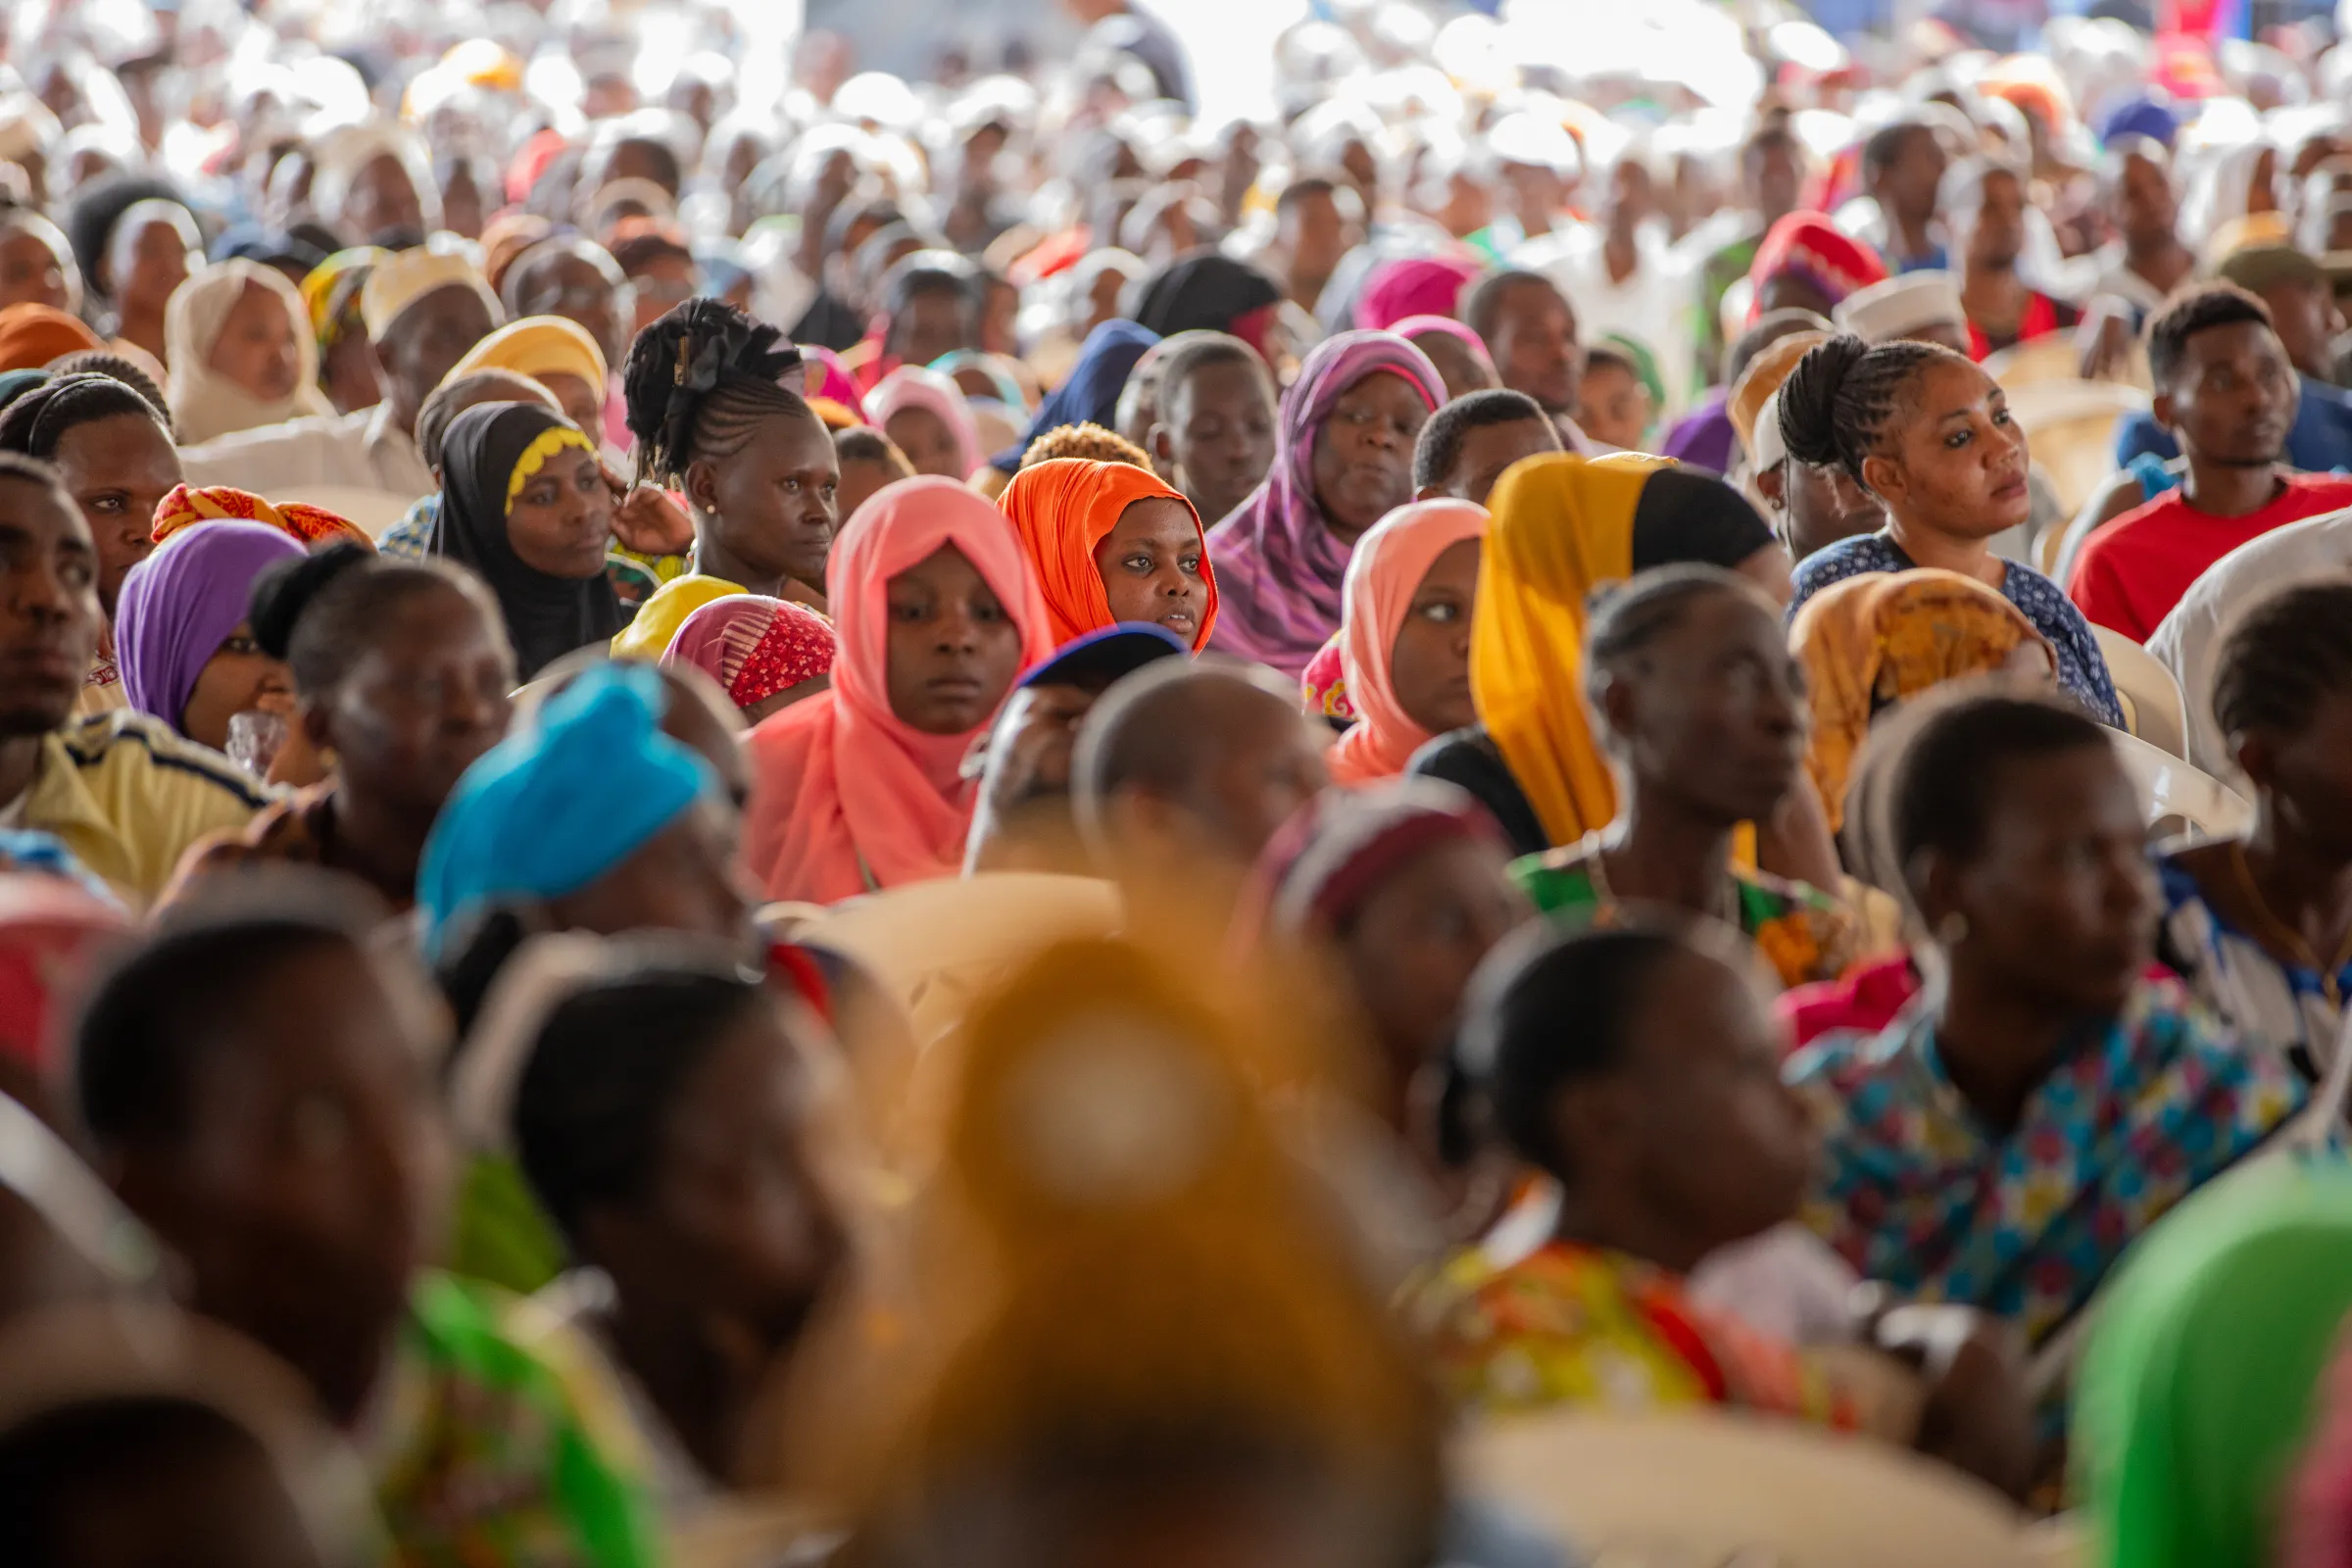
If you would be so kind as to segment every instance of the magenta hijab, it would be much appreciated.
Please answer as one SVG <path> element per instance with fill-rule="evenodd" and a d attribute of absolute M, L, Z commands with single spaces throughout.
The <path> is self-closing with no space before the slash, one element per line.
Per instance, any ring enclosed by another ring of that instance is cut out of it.
<path fill-rule="evenodd" d="M 304 545 L 278 528 L 255 521 L 207 521 L 176 531 L 125 576 L 119 600 L 115 626 L 117 662 L 127 705 L 181 730 L 183 711 L 204 667 L 248 615 L 254 583 L 270 565 L 305 555 Z"/>
<path fill-rule="evenodd" d="M 1352 548 L 1334 533 L 1313 489 L 1312 463 L 1315 436 L 1341 397 L 1371 374 L 1390 371 L 1412 383 L 1432 413 L 1446 402 L 1445 386 L 1433 363 L 1409 342 L 1388 332 L 1352 331 L 1334 336 L 1312 350 L 1281 405 L 1279 442 L 1271 468 L 1256 490 L 1206 535 L 1221 598 L 1211 648 L 1267 664 L 1295 681 L 1341 623 L 1342 587 Z"/>
<path fill-rule="evenodd" d="M 1353 311 L 1354 324 L 1363 329 L 1394 331 L 1407 317 L 1455 317 L 1462 292 L 1484 270 L 1480 259 L 1471 256 L 1404 257 L 1377 264 L 1366 276 Z"/>
<path fill-rule="evenodd" d="M 796 345 L 804 361 L 808 379 L 807 397 L 831 401 L 848 410 L 861 423 L 871 422 L 856 383 L 835 352 L 818 345 Z"/>

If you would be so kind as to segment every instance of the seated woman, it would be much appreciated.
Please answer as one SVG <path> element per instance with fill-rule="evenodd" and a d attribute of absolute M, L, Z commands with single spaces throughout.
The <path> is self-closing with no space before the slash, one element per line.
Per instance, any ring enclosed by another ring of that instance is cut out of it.
<path fill-rule="evenodd" d="M 2183 979 L 2191 993 L 2247 1043 L 2281 1054 L 2306 1080 L 2317 1081 L 2329 1067 L 2343 1024 L 2345 987 L 2352 982 L 2352 847 L 2337 830 L 2352 727 L 2352 578 L 2338 576 L 2292 584 L 2257 601 L 2228 629 L 2218 653 L 2211 708 L 2254 797 L 2254 821 L 2241 835 L 2174 847 L 2157 857 L 2164 906 L 2156 956 Z"/>
<path fill-rule="evenodd" d="M 437 816 L 466 770 L 504 736 L 511 713 L 514 661 L 495 603 L 476 578 L 441 564 L 387 562 L 357 546 L 342 544 L 272 566 L 256 585 L 250 620 L 256 647 L 291 672 L 294 727 L 309 752 L 331 769 L 322 781 L 264 809 L 244 832 L 206 839 L 188 851 L 165 904 L 185 896 L 196 879 L 256 860 L 312 864 L 358 878 L 398 912 L 411 906 L 424 846 Z"/>
<path fill-rule="evenodd" d="M 784 383 L 802 383 L 800 356 L 779 332 L 715 300 L 697 300 L 662 318 L 632 345 L 623 380 L 629 429 L 637 443 L 637 478 L 680 492 L 693 517 L 693 573 L 726 584 L 726 589 L 825 604 L 827 558 L 842 514 L 835 510 L 840 471 L 831 432 L 804 399 Z"/>
<path fill-rule="evenodd" d="M 1753 939 L 1785 987 L 1834 978 L 1852 960 L 1857 936 L 1851 916 L 1832 894 L 1732 864 L 1733 843 L 1740 823 L 1772 820 L 1803 783 L 1801 767 L 1807 724 L 1799 668 L 1787 651 L 1775 607 L 1749 584 L 1718 568 L 1683 564 L 1637 576 L 1603 601 L 1593 616 L 1585 659 L 1586 696 L 1627 787 L 1614 820 L 1576 843 L 1520 860 L 1511 869 L 1538 908 L 1556 916 L 1611 920 L 1623 900 L 1664 906 L 1722 920 Z"/>
<path fill-rule="evenodd" d="M 1328 339 L 1310 353 L 1281 406 L 1277 447 L 1267 478 L 1236 512 L 1212 526 L 1207 540 L 1224 600 L 1217 650 L 1268 664 L 1295 681 L 1340 624 L 1343 580 L 1355 544 L 1378 520 L 1412 498 L 1412 456 L 1421 426 L 1447 397 L 1438 370 L 1418 349 L 1390 333 L 1347 332 Z"/>
<path fill-rule="evenodd" d="M 1582 1403 L 1618 1410 L 1718 1403 L 1852 1430 L 1876 1419 L 1880 1434 L 1915 1443 L 2007 1491 L 2021 1491 L 2030 1450 L 2022 1401 L 1998 1336 L 1978 1328 L 1929 1393 L 1924 1415 L 1908 1427 L 1871 1412 L 1847 1369 L 1694 1301 L 1686 1281 L 1703 1260 L 1788 1219 L 1803 1196 L 1815 1154 L 1801 1103 L 1776 1080 L 1781 1042 L 1750 979 L 1746 956 L 1694 928 L 1687 937 L 1636 924 L 1583 932 L 1529 931 L 1499 949 L 1471 988 L 1462 1056 L 1474 1095 L 1517 1156 L 1557 1182 L 1561 1195 L 1551 1232 L 1530 1250 L 1469 1246 L 1420 1287 L 1410 1306 L 1442 1382 L 1461 1404 L 1490 1413 Z"/>
<path fill-rule="evenodd" d="M 962 774 L 964 758 L 1022 670 L 1041 662 L 1052 650 L 1047 612 L 1012 531 L 995 507 L 954 481 L 924 475 L 893 486 L 872 499 L 843 530 L 832 564 L 833 608 L 839 645 L 832 688 L 766 719 L 754 730 L 745 748 L 756 776 L 754 808 L 745 827 L 743 860 L 768 899 L 834 903 L 866 892 L 959 873 L 975 788 Z"/>
<path fill-rule="evenodd" d="M 462 1131 L 484 1146 L 510 1152 L 558 1230 L 574 1271 L 540 1296 L 602 1350 L 622 1410 L 652 1457 L 652 1485 L 672 1552 L 685 1557 L 694 1535 L 743 1518 L 751 1500 L 736 1494 L 748 1451 L 760 1441 L 759 1399 L 850 1262 L 845 1205 L 824 1168 L 825 1071 L 769 992 L 719 951 L 680 942 L 565 939 L 536 941 L 516 955 L 499 994 L 462 1057 L 454 1093 Z"/>
<path fill-rule="evenodd" d="M 1357 717 L 1328 756 L 1334 783 L 1352 787 L 1397 776 L 1430 739 L 1476 723 L 1469 669 L 1470 639 L 1488 513 L 1467 502 L 1436 500 L 1401 507 L 1365 534 L 1349 564 L 1344 585 L 1340 652 L 1346 701 Z"/>
<path fill-rule="evenodd" d="M 1820 590 L 1850 577 L 1928 566 L 1955 571 L 1996 589 L 2023 612 L 2057 654 L 2058 683 L 2102 722 L 2120 727 L 2123 718 L 2109 673 L 2087 622 L 2055 583 L 2025 564 L 1995 558 L 1987 545 L 1993 536 L 2029 520 L 2027 439 L 2010 416 L 2004 391 L 1964 356 L 1937 345 L 1902 340 L 1874 347 L 1843 334 L 1811 349 L 1779 390 L 1781 428 L 1789 458 L 1818 466 L 1838 466 L 1886 507 L 1886 527 L 1878 533 L 1845 538 L 1806 559 L 1796 569 L 1793 612 Z"/>
<path fill-rule="evenodd" d="M 1860 1272 L 1909 1294 L 1977 1306 L 2013 1321 L 2038 1348 L 2079 1313 L 2127 1246 L 2182 1198 L 2261 1145 L 2303 1104 L 2307 1089 L 2277 1053 L 2239 1046 L 2175 981 L 2145 979 L 2159 906 L 2138 796 L 2101 726 L 2054 699 L 1983 689 L 1929 697 L 1890 778 L 1891 852 L 1946 981 L 1879 1034 L 1830 1033 L 1789 1060 L 1785 1075 L 1811 1109 L 1826 1146 L 1803 1217 Z"/>
<path fill-rule="evenodd" d="M 1147 469 L 1123 464 L 1065 459 L 1025 466 L 998 500 L 1020 544 L 1044 599 L 1052 643 L 1056 647 L 1118 623 L 1160 624 L 1196 652 L 1208 644 L 1216 622 L 1217 584 L 1207 560 L 1202 525 L 1189 499 Z"/>
<path fill-rule="evenodd" d="M 1365 1082 L 1372 1110 L 1413 1153 L 1448 1210 L 1437 1219 L 1433 1239 L 1464 1245 L 1486 1231 L 1508 1196 L 1506 1177 L 1440 1123 L 1443 1083 L 1472 975 L 1491 951 L 1535 912 L 1507 874 L 1508 857 L 1490 816 L 1462 792 L 1431 780 L 1393 780 L 1320 797 L 1278 833 L 1258 861 L 1250 896 L 1238 913 L 1237 940 L 1253 949 L 1260 936 L 1328 948 L 1357 1026 L 1378 1050 Z"/>
<path fill-rule="evenodd" d="M 434 525 L 430 554 L 472 569 L 488 584 L 500 607 L 514 652 L 518 678 L 528 681 L 550 662 L 577 649 L 610 640 L 622 624 L 622 610 L 606 573 L 606 550 L 614 533 L 613 495 L 608 486 L 592 440 L 559 414 L 534 403 L 484 403 L 466 409 L 451 421 L 441 445 L 442 502 Z"/>
<path fill-rule="evenodd" d="M 916 472 L 963 481 L 981 466 L 985 453 L 978 430 L 961 390 L 953 379 L 937 371 L 909 366 L 892 370 L 863 399 L 870 421 L 906 457 Z"/>
<path fill-rule="evenodd" d="M 838 643 L 833 624 L 819 613 L 790 602 L 752 595 L 734 595 L 708 603 L 688 616 L 659 661 L 664 669 L 690 664 L 714 680 L 741 712 L 748 726 L 829 688 Z"/>
<path fill-rule="evenodd" d="M 505 1561 L 521 1541 L 570 1561 L 622 1568 L 658 1561 L 641 1487 L 600 1439 L 553 1363 L 519 1342 L 508 1297 L 427 1269 L 443 1208 L 445 1132 L 431 1079 L 441 1024 L 412 964 L 374 938 L 374 909 L 353 906 L 313 873 L 278 870 L 274 881 L 171 916 L 100 983 L 79 1020 L 74 1051 L 74 1106 L 115 1191 L 174 1255 L 185 1303 L 256 1340 L 301 1375 L 327 1420 L 349 1433 L 364 1429 L 379 1512 L 398 1555 L 414 1561 Z"/>
<path fill-rule="evenodd" d="M 1596 589 L 1655 566 L 1693 562 L 1736 570 L 1768 589 L 1787 582 L 1787 556 L 1751 504 L 1722 480 L 1638 454 L 1594 459 L 1557 453 L 1515 464 L 1490 493 L 1490 518 L 1472 625 L 1472 692 L 1480 724 L 1440 737 L 1413 757 L 1408 769 L 1460 784 L 1489 807 L 1520 855 L 1575 843 L 1615 816 L 1617 792 L 1578 691 L 1590 597 Z"/>
<path fill-rule="evenodd" d="M 229 260 L 202 268 L 172 294 L 165 316 L 172 370 L 169 411 L 180 445 L 194 446 L 223 435 L 333 411 L 317 384 L 317 350 L 307 307 L 293 285 L 275 269 L 248 260 Z"/>
<path fill-rule="evenodd" d="M 248 613 L 255 583 L 268 567 L 304 557 L 303 545 L 283 530 L 255 521 L 208 521 L 176 531 L 125 576 L 116 614 L 116 657 L 128 706 L 161 719 L 191 740 L 220 752 L 227 749 L 232 716 L 256 710 L 287 716 L 294 706 L 291 679 L 281 660 L 266 655 L 255 641 Z"/>

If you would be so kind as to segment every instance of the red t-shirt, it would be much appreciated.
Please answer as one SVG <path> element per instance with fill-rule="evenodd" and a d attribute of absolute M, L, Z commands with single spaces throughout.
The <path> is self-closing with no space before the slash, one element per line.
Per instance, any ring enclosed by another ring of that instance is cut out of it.
<path fill-rule="evenodd" d="M 2283 490 L 2267 506 L 2241 516 L 2215 515 L 2189 506 L 2180 487 L 2108 521 L 2092 533 L 2081 549 L 2066 591 L 2089 620 L 2144 642 L 2201 573 L 2227 553 L 2278 527 L 2352 505 L 2352 478 L 2298 473 L 2286 476 Z"/>

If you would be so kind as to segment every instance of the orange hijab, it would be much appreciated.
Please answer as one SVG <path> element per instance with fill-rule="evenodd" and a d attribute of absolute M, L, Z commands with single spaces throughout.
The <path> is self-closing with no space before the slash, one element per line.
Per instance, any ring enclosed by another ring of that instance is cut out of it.
<path fill-rule="evenodd" d="M 1358 540 L 1343 588 L 1342 658 L 1348 696 L 1359 717 L 1328 755 L 1333 781 L 1344 786 L 1360 786 L 1399 775 L 1415 751 L 1433 737 L 1398 705 L 1394 689 L 1393 650 L 1415 595 L 1438 557 L 1460 541 L 1485 538 L 1489 515 L 1484 508 L 1461 500 L 1435 500 L 1411 504 L 1391 513 Z"/>
<path fill-rule="evenodd" d="M 1187 497 L 1149 471 L 1128 464 L 1059 458 L 1020 469 L 998 502 L 1012 526 L 1043 594 L 1054 645 L 1058 646 L 1115 623 L 1093 552 L 1114 528 L 1127 508 L 1147 499 L 1169 499 L 1184 505 L 1202 540 L 1200 566 L 1206 601 L 1193 644 L 1195 652 L 1206 647 L 1216 619 L 1217 592 L 1200 517 Z"/>
<path fill-rule="evenodd" d="M 44 304 L 25 302 L 0 309 L 0 371 L 42 368 L 70 354 L 105 348 L 103 340 L 76 317 Z"/>
<path fill-rule="evenodd" d="M 945 737 L 918 731 L 894 714 L 888 697 L 888 582 L 949 545 L 959 549 L 997 595 L 1022 637 L 1024 669 L 1052 653 L 1047 612 L 1013 536 L 995 508 L 961 484 L 933 475 L 891 483 L 861 506 L 836 538 L 829 565 L 829 602 L 839 638 L 831 690 L 776 712 L 754 730 L 745 744 L 755 776 L 755 796 L 745 827 L 745 861 L 768 899 L 829 904 L 882 888 L 958 874 L 977 786 L 959 777 L 961 761 L 978 730 Z"/>

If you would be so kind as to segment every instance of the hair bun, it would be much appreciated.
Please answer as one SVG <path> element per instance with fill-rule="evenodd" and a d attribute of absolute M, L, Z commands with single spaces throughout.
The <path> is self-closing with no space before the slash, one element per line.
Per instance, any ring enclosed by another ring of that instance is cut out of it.
<path fill-rule="evenodd" d="M 1779 415 L 1783 439 L 1789 455 L 1810 466 L 1827 466 L 1839 461 L 1837 406 L 1838 394 L 1855 366 L 1872 351 L 1870 345 L 1859 336 L 1843 332 L 1813 347 L 1799 361 L 1780 389 Z"/>
<path fill-rule="evenodd" d="M 639 475 L 660 481 L 683 468 L 677 457 L 686 451 L 701 400 L 731 381 L 758 381 L 779 386 L 804 364 L 802 355 L 777 327 L 758 320 L 723 300 L 697 297 L 676 308 L 648 326 L 632 343 L 623 370 L 624 422 L 639 446 Z"/>
<path fill-rule="evenodd" d="M 257 578 L 251 594 L 248 622 L 257 645 L 274 660 L 286 661 L 300 617 L 320 591 L 348 571 L 375 559 L 373 550 L 343 540 L 306 556 L 273 564 Z"/>

